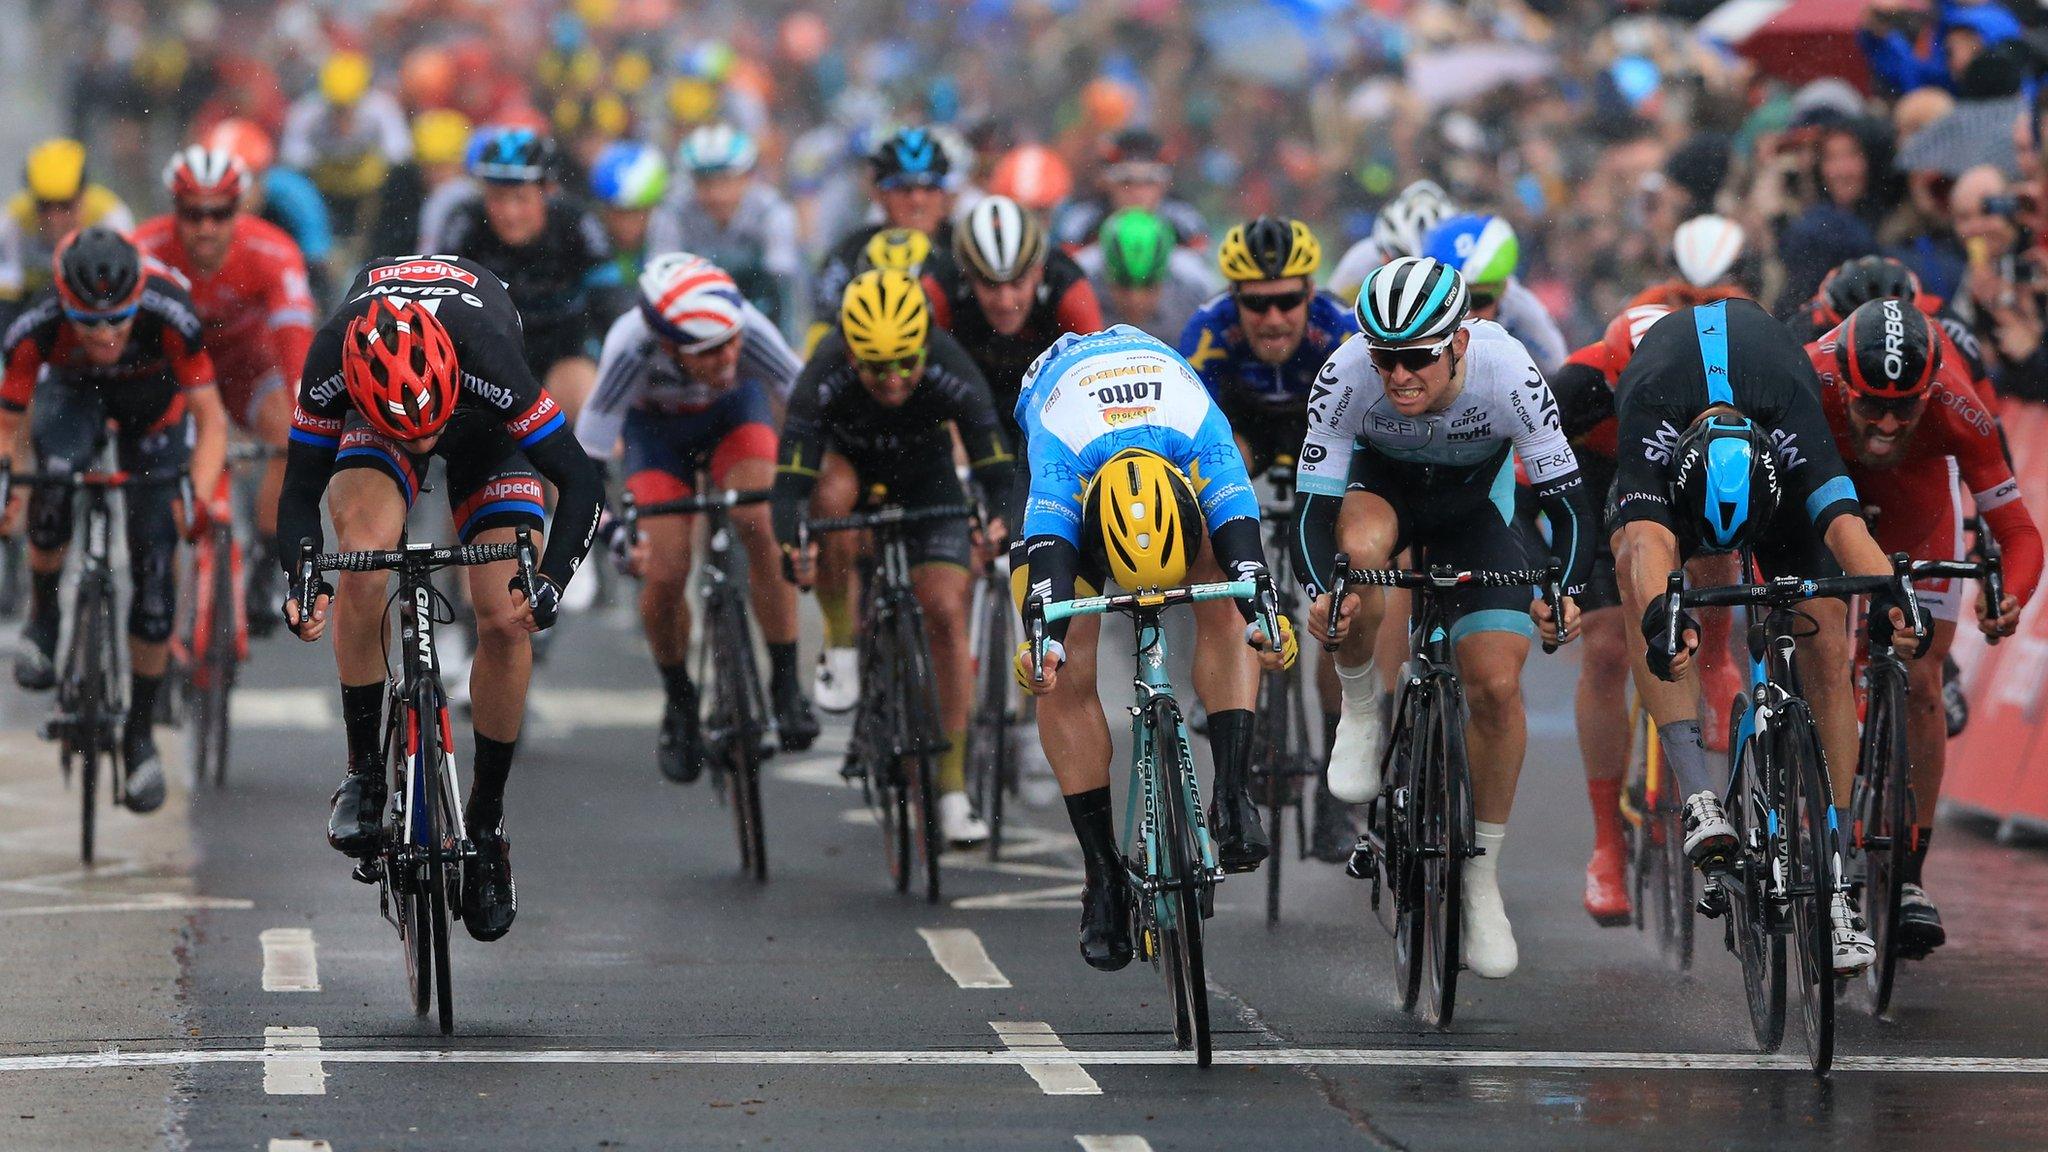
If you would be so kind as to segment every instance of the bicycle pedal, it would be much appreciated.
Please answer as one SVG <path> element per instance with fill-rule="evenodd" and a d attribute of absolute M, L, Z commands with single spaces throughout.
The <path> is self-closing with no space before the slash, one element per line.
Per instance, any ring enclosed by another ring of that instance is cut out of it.
<path fill-rule="evenodd" d="M 384 871 L 381 859 L 375 857 L 359 861 L 350 873 L 352 879 L 364 884 L 378 884 L 384 877 Z"/>
<path fill-rule="evenodd" d="M 1355 879 L 1374 881 L 1378 879 L 1378 867 L 1376 854 L 1368 843 L 1361 841 L 1353 849 L 1345 865 L 1346 874 Z"/>
<path fill-rule="evenodd" d="M 1716 880 L 1709 880 L 1696 903 L 1696 910 L 1702 915 L 1710 919 L 1717 919 L 1729 911 L 1730 905 L 1726 889 Z"/>

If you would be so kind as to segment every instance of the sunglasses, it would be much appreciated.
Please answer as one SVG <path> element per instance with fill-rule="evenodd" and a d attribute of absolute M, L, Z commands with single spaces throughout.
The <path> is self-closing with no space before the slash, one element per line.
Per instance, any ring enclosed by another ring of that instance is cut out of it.
<path fill-rule="evenodd" d="M 1436 363 L 1450 346 L 1455 335 L 1455 331 L 1433 344 L 1391 347 L 1376 345 L 1368 345 L 1369 358 L 1382 375 L 1390 374 L 1397 368 L 1404 368 L 1412 373 L 1421 371 Z"/>
<path fill-rule="evenodd" d="M 1264 314 L 1276 311 L 1291 311 L 1301 306 L 1310 295 L 1305 291 L 1298 290 L 1290 293 L 1263 294 L 1237 293 L 1235 299 L 1241 311 Z"/>
<path fill-rule="evenodd" d="M 126 308 L 112 312 L 83 312 L 66 308 L 64 312 L 68 321 L 79 327 L 89 329 L 118 326 L 133 318 L 138 310 L 139 305 L 131 305 Z"/>
<path fill-rule="evenodd" d="M 1902 423 L 1909 423 L 1918 417 L 1925 406 L 1927 398 L 1925 394 L 1901 398 L 1886 398 L 1871 396 L 1853 396 L 1850 401 L 1851 407 L 1866 420 L 1874 422 L 1888 415 Z"/>
<path fill-rule="evenodd" d="M 924 366 L 927 353 L 925 349 L 907 356 L 881 361 L 855 359 L 856 370 L 865 377 L 876 379 L 894 375 L 912 378 L 920 374 Z"/>
<path fill-rule="evenodd" d="M 80 197 L 68 200 L 56 200 L 52 201 L 40 200 L 36 201 L 34 207 L 37 213 L 44 214 L 62 211 L 72 211 L 78 209 L 80 202 Z"/>
<path fill-rule="evenodd" d="M 176 211 L 177 218 L 182 222 L 189 224 L 212 223 L 225 223 L 231 221 L 239 211 L 238 207 L 232 204 L 211 209 L 181 206 Z"/>

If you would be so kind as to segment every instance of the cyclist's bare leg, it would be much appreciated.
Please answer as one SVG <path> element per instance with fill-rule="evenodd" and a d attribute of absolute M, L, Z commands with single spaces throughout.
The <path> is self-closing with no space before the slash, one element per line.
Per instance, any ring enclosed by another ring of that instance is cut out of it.
<path fill-rule="evenodd" d="M 1468 761 L 1472 778 L 1475 818 L 1483 823 L 1507 824 L 1527 743 L 1526 719 L 1521 692 L 1521 672 L 1529 652 L 1530 640 L 1516 633 L 1483 630 L 1457 641 L 1459 675 L 1469 712 L 1466 734 Z"/>
<path fill-rule="evenodd" d="M 268 448 L 278 449 L 278 453 L 266 461 L 255 510 L 256 532 L 260 538 L 275 539 L 277 511 L 286 469 L 286 461 L 283 451 L 287 445 L 293 401 L 292 389 L 280 386 L 268 390 L 252 405 L 250 433 L 257 442 Z"/>
<path fill-rule="evenodd" d="M 1820 626 L 1815 634 L 1798 640 L 1794 658 L 1801 689 L 1814 716 L 1837 807 L 1847 807 L 1852 793 L 1858 750 L 1858 724 L 1849 673 L 1852 644 L 1847 625 L 1847 604 L 1836 599 L 1817 599 L 1802 602 L 1796 607 L 1811 616 Z"/>
<path fill-rule="evenodd" d="M 478 628 L 478 645 L 471 670 L 472 722 L 477 734 L 510 744 L 518 738 L 524 714 L 532 660 L 531 636 L 514 616 L 514 600 L 509 585 L 517 571 L 516 561 L 504 561 L 464 569 Z M 470 542 L 475 544 L 512 543 L 516 529 L 508 526 L 479 531 Z M 538 531 L 532 537 L 537 552 L 543 545 Z"/>
<path fill-rule="evenodd" d="M 855 533 L 841 532 L 827 535 L 818 540 L 819 559 L 815 593 L 825 621 L 826 643 L 834 647 L 851 647 L 855 629 L 853 599 L 854 570 L 860 542 Z M 859 481 L 849 461 L 840 454 L 827 451 L 822 460 L 819 479 L 811 499 L 810 512 L 816 519 L 844 516 L 852 510 L 859 496 Z"/>
<path fill-rule="evenodd" d="M 797 639 L 796 588 L 780 577 L 780 554 L 772 529 L 770 507 L 764 503 L 734 509 L 731 519 L 747 555 L 752 605 L 765 643 L 794 643 Z M 730 467 L 723 482 L 728 489 L 745 491 L 771 487 L 774 479 L 774 463 L 767 460 L 744 460 Z"/>
<path fill-rule="evenodd" d="M 380 684 L 387 678 L 384 652 L 388 626 L 384 610 L 391 580 L 390 573 L 337 571 L 332 577 L 336 592 L 329 616 L 337 668 L 344 687 Z M 342 551 L 391 549 L 399 545 L 408 509 L 393 477 L 379 470 L 359 468 L 336 472 L 328 486 L 329 509 L 336 529 L 335 548 Z"/>
<path fill-rule="evenodd" d="M 1073 796 L 1110 786 L 1109 770 L 1113 751 L 1111 734 L 1097 689 L 1097 650 L 1100 626 L 1098 617 L 1073 618 L 1064 642 L 1067 658 L 1052 692 L 1037 699 L 1038 730 L 1045 755 L 1051 765 L 1063 795 Z"/>
<path fill-rule="evenodd" d="M 1943 779 L 1947 738 L 1946 719 L 1942 701 L 1942 666 L 1953 644 L 1958 626 L 1953 621 L 1935 620 L 1929 650 L 1916 659 L 1908 660 L 1907 745 L 1911 756 L 1912 820 L 1922 829 L 1932 825 Z"/>
<path fill-rule="evenodd" d="M 1347 492 L 1339 519 L 1338 532 L 1339 550 L 1347 553 L 1352 568 L 1378 568 L 1387 566 L 1397 541 L 1398 523 L 1393 509 L 1383 498 L 1368 491 Z M 1336 654 L 1335 663 L 1350 668 L 1362 667 L 1375 658 L 1375 649 L 1382 646 L 1383 620 L 1395 614 L 1390 611 L 1394 597 L 1375 585 L 1355 589 L 1359 604 Z M 1406 657 L 1406 595 L 1401 599 L 1400 627 L 1393 629 L 1400 637 L 1400 648 L 1389 658 L 1384 658 L 1384 666 L 1399 667 Z"/>
<path fill-rule="evenodd" d="M 1244 620 L 1234 601 L 1221 600 L 1198 603 L 1194 607 L 1197 628 L 1193 668 L 1196 692 L 1209 715 L 1228 710 L 1254 708 L 1257 699 L 1259 667 L 1254 651 L 1244 641 Z M 1205 549 L 1191 567 L 1189 578 L 1192 583 L 1220 582 L 1225 578 L 1213 557 L 1213 549 Z"/>
<path fill-rule="evenodd" d="M 647 547 L 639 598 L 640 619 L 656 666 L 668 668 L 685 662 L 692 623 L 686 590 L 693 563 L 692 547 L 696 517 L 660 516 L 641 520 L 638 527 Z M 771 570 L 772 577 L 781 584 L 779 572 Z"/>
<path fill-rule="evenodd" d="M 1409 655 L 1408 625 L 1412 614 L 1413 596 L 1407 589 L 1385 589 L 1382 599 L 1384 607 L 1373 635 L 1372 654 L 1378 668 L 1383 690 L 1391 693 L 1395 688 L 1400 670 Z M 1413 558 L 1404 554 L 1403 564 Z M 1354 566 L 1363 566 L 1354 558 Z M 1348 658 L 1346 664 L 1356 663 Z"/>
<path fill-rule="evenodd" d="M 911 571 L 912 590 L 923 612 L 939 702 L 939 717 L 943 733 L 958 746 L 965 730 L 972 693 L 972 664 L 968 624 L 971 579 L 968 570 L 949 563 L 929 563 L 917 566 Z M 957 762 L 950 759 L 941 767 L 939 786 L 941 792 L 961 791 L 964 786 Z"/>
<path fill-rule="evenodd" d="M 597 371 L 595 362 L 584 356 L 571 356 L 558 361 L 550 367 L 543 383 L 549 393 L 563 410 L 570 425 L 574 424 L 595 386 Z"/>

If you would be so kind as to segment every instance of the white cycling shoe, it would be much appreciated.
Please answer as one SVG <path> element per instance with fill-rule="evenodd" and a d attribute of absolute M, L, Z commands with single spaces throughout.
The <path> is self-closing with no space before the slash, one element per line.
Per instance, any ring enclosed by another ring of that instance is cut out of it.
<path fill-rule="evenodd" d="M 951 846 L 957 848 L 973 847 L 987 842 L 990 832 L 987 824 L 974 814 L 970 800 L 964 792 L 947 792 L 937 797 L 938 819 L 942 838 Z"/>
<path fill-rule="evenodd" d="M 820 652 L 815 676 L 812 698 L 816 707 L 826 712 L 843 714 L 852 710 L 858 701 L 860 692 L 860 681 L 857 649 L 850 647 L 841 648 L 829 647 Z"/>
<path fill-rule="evenodd" d="M 1482 859 L 1466 860 L 1463 873 L 1462 922 L 1464 963 L 1475 975 L 1490 979 L 1503 979 L 1517 970 L 1519 960 L 1518 947 L 1498 888 L 1493 864 Z"/>
<path fill-rule="evenodd" d="M 1336 669 L 1342 688 L 1341 714 L 1329 755 L 1327 777 L 1331 794 L 1349 804 L 1365 804 L 1376 798 L 1381 788 L 1380 763 L 1385 734 L 1379 704 L 1379 684 L 1370 662 L 1358 669 L 1348 669 L 1339 664 Z"/>
<path fill-rule="evenodd" d="M 1875 946 L 1860 912 L 1846 893 L 1835 892 L 1831 901 L 1833 969 L 1837 978 L 1851 978 L 1861 974 L 1875 961 Z"/>

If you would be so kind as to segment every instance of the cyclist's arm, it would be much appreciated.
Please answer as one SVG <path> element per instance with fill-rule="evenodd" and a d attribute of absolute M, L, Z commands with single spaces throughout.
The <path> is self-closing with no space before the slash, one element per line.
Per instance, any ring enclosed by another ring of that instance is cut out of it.
<path fill-rule="evenodd" d="M 1554 372 L 1563 364 L 1569 353 L 1569 348 L 1557 323 L 1534 292 L 1516 280 L 1511 280 L 1500 302 L 1501 320 L 1504 327 L 1510 327 L 1539 367 L 1547 374 Z"/>
<path fill-rule="evenodd" d="M 1557 401 L 1533 362 L 1523 383 L 1515 386 L 1528 394 L 1528 403 L 1513 406 L 1521 421 L 1513 443 L 1551 527 L 1550 553 L 1564 566 L 1564 593 L 1574 596 L 1582 595 L 1591 567 L 1593 551 L 1592 532 L 1597 531 L 1576 456 L 1564 434 Z"/>
<path fill-rule="evenodd" d="M 1349 479 L 1352 457 L 1356 447 L 1357 421 L 1366 405 L 1351 396 L 1349 386 L 1340 382 L 1345 372 L 1370 370 L 1364 366 L 1351 364 L 1357 357 L 1346 344 L 1338 349 L 1319 371 L 1308 402 L 1307 435 L 1297 459 L 1294 524 L 1290 536 L 1296 570 L 1312 594 L 1322 594 L 1332 586 L 1330 569 L 1336 548 L 1336 527 Z"/>
<path fill-rule="evenodd" d="M 2043 540 L 2021 496 L 2019 484 L 2007 462 L 1997 428 L 1989 414 L 1967 396 L 1957 395 L 1953 406 L 1933 415 L 1943 416 L 1961 477 L 1970 491 L 1976 508 L 2004 554 L 2004 572 L 2007 591 L 2022 604 L 2027 603 L 2039 579 L 2043 564 Z M 1948 398 L 1936 397 L 1934 403 L 1940 405 Z"/>
<path fill-rule="evenodd" d="M 332 249 L 332 235 L 327 207 L 318 191 L 303 173 L 281 168 L 267 173 L 264 178 L 264 193 L 268 204 L 275 209 L 280 219 L 299 245 L 304 259 L 310 263 L 324 262 Z"/>
<path fill-rule="evenodd" d="M 34 388 L 44 365 L 44 358 L 40 346 L 25 333 L 10 331 L 6 355 L 4 376 L 0 376 L 0 460 L 11 460 L 18 445 L 26 421 L 24 417 L 33 395 Z"/>
<path fill-rule="evenodd" d="M 796 537 L 796 525 L 805 512 L 819 476 L 825 444 L 822 391 L 825 376 L 844 364 L 844 342 L 829 339 L 803 368 L 794 387 L 779 438 L 777 464 L 771 506 L 772 524 L 779 545 L 793 548 Z"/>
<path fill-rule="evenodd" d="M 1055 603 L 1074 598 L 1080 561 L 1079 542 L 1083 517 L 1079 497 L 1088 475 L 1076 453 L 1060 438 L 1040 431 L 1030 437 L 1029 453 L 1039 464 L 1030 471 L 1030 488 L 1018 532 L 1025 541 L 1027 564 L 1027 595 L 1036 595 L 1042 603 Z M 1068 621 L 1048 621 L 1047 636 L 1064 643 Z"/>
<path fill-rule="evenodd" d="M 1175 348 L 1197 373 L 1212 399 L 1220 400 L 1230 357 L 1210 323 L 1210 307 L 1205 305 L 1189 318 Z"/>
<path fill-rule="evenodd" d="M 1260 536 L 1261 510 L 1252 483 L 1229 424 L 1219 409 L 1212 404 L 1202 423 L 1191 477 L 1199 483 L 1199 501 L 1218 565 L 1227 579 L 1249 579 L 1267 570 Z M 1255 621 L 1257 605 L 1250 599 L 1234 601 L 1248 623 Z"/>
<path fill-rule="evenodd" d="M 293 251 L 289 259 L 276 269 L 270 283 L 270 302 L 268 322 L 277 370 L 288 379 L 297 374 L 305 362 L 312 341 L 315 307 L 304 261 Z"/>
<path fill-rule="evenodd" d="M 1091 283 L 1084 277 L 1077 277 L 1060 298 L 1055 308 L 1055 325 L 1061 332 L 1086 334 L 1101 330 L 1105 325 L 1100 303 Z"/>
<path fill-rule="evenodd" d="M 1760 421 L 1771 432 L 1786 479 L 1787 496 L 1801 507 L 1816 529 L 1827 533 L 1834 520 L 1845 516 L 1861 522 L 1862 507 L 1835 440 L 1820 399 L 1820 385 L 1808 357 L 1803 352 L 1795 359 L 1787 357 L 1787 370 L 1803 373 L 1803 379 L 1782 381 L 1785 399 L 1776 421 Z M 1888 564 L 1879 570 L 1879 574 L 1890 572 Z"/>
<path fill-rule="evenodd" d="M 576 420 L 575 435 L 584 450 L 595 461 L 609 460 L 616 450 L 626 414 L 644 392 L 650 355 L 656 354 L 636 310 L 620 316 L 611 326 L 604 341 L 594 388 Z"/>
<path fill-rule="evenodd" d="M 194 492 L 203 496 L 216 490 L 225 463 L 228 433 L 228 418 L 216 384 L 215 371 L 210 357 L 200 340 L 195 312 L 192 330 L 186 334 L 174 326 L 167 326 L 164 337 L 172 373 L 183 393 L 194 419 L 195 436 L 188 471 Z"/>
<path fill-rule="evenodd" d="M 743 325 L 740 376 L 761 383 L 767 393 L 779 421 L 803 366 L 803 360 L 790 346 L 773 320 L 750 303 L 742 303 Z"/>
<path fill-rule="evenodd" d="M 604 501 L 604 484 L 598 467 L 582 448 L 572 430 L 559 420 L 544 427 L 539 437 L 520 442 L 523 453 L 539 474 L 554 485 L 557 492 L 553 517 L 537 572 L 559 590 L 565 590 L 590 548 Z M 554 404 L 543 392 L 545 403 Z"/>

